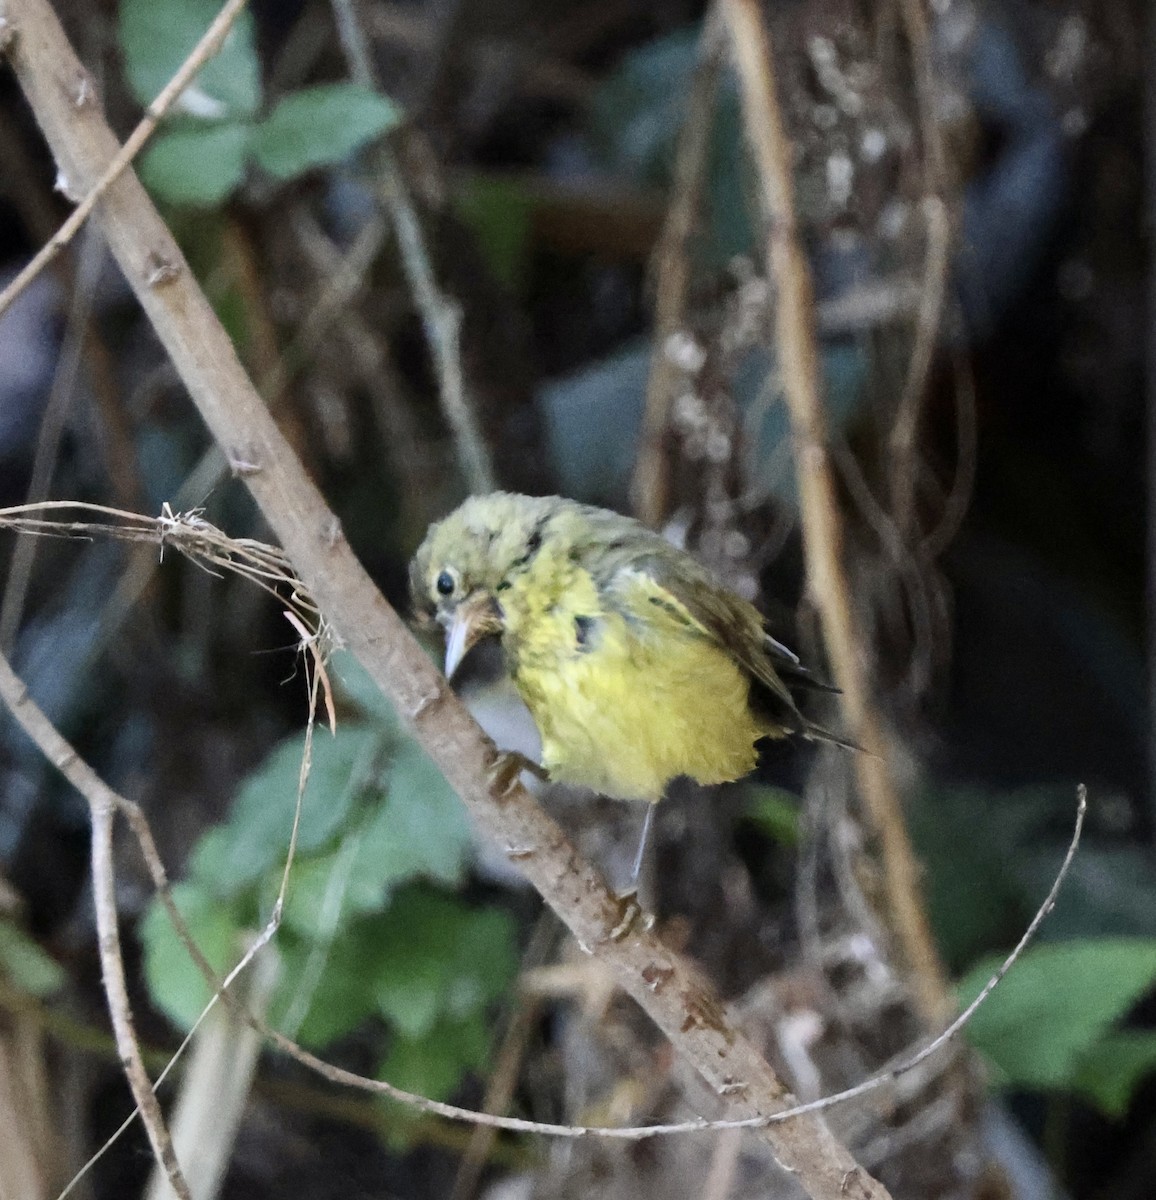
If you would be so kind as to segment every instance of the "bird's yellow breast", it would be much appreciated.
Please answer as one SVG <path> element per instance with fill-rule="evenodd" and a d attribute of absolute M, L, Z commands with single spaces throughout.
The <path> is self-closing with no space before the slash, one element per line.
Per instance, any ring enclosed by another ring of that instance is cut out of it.
<path fill-rule="evenodd" d="M 749 677 L 719 645 L 654 608 L 641 607 L 638 617 L 607 604 L 589 575 L 552 556 L 521 590 L 507 598 L 507 654 L 513 680 L 537 723 L 543 744 L 543 764 L 554 780 L 591 788 L 614 798 L 658 801 L 672 778 L 685 774 L 707 785 L 737 779 L 753 770 L 756 760 L 755 741 L 766 733 L 749 710 Z"/>

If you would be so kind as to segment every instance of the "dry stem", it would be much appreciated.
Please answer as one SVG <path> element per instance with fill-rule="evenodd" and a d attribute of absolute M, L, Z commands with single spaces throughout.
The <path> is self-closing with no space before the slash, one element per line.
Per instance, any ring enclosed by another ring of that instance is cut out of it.
<path fill-rule="evenodd" d="M 678 147 L 668 213 L 656 253 L 655 306 L 653 345 L 639 444 L 632 483 L 632 502 L 637 517 L 655 528 L 669 515 L 671 466 L 667 444 L 669 415 L 679 374 L 670 356 L 669 340 L 682 328 L 688 306 L 693 268 L 692 238 L 700 216 L 708 166 L 717 88 L 725 47 L 724 30 L 716 0 L 705 15 L 698 51 L 699 61 L 692 81 L 687 111 Z"/>
<path fill-rule="evenodd" d="M 777 95 L 771 43 L 758 0 L 722 0 L 740 81 L 746 130 L 761 189 L 767 223 L 767 270 L 776 288 L 775 331 L 781 378 L 792 424 L 809 591 L 819 611 L 835 679 L 841 690 L 850 736 L 869 751 L 855 756 L 855 767 L 869 820 L 880 845 L 888 913 L 922 1015 L 931 1025 L 943 1021 L 953 1008 L 946 980 L 929 928 L 920 893 L 919 870 L 908 840 L 897 787 L 889 769 L 884 728 L 872 701 L 862 648 L 865 643 L 852 605 L 843 560 L 843 534 L 830 461 L 814 320 L 814 302 L 810 268 L 800 243 L 794 207 L 791 149 Z"/>

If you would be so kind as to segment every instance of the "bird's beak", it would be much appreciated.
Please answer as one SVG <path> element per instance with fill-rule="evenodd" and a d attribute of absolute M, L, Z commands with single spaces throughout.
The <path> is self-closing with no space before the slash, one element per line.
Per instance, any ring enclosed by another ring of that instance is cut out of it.
<path fill-rule="evenodd" d="M 447 679 L 451 679 L 467 654 L 483 637 L 502 632 L 501 612 L 494 597 L 482 593 L 466 597 L 453 612 L 446 627 L 446 648 L 444 672 Z"/>

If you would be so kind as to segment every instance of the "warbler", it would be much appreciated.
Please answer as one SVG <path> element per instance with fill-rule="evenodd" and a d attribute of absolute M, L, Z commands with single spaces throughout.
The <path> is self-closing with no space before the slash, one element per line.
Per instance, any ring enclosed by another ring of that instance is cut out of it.
<path fill-rule="evenodd" d="M 754 770 L 759 740 L 795 735 L 849 745 L 802 715 L 788 685 L 820 687 L 793 652 L 769 635 L 758 609 L 726 588 L 696 559 L 632 518 L 558 497 L 534 497 L 500 492 L 472 497 L 429 530 L 410 567 L 414 614 L 445 629 L 445 675 L 451 679 L 468 651 L 486 636 L 499 637 L 509 674 L 538 727 L 542 745 L 541 770 L 550 780 L 589 788 L 612 798 L 658 802 L 672 779 L 684 775 L 706 785 L 736 780 Z M 653 809 L 648 809 L 643 844 Z"/>

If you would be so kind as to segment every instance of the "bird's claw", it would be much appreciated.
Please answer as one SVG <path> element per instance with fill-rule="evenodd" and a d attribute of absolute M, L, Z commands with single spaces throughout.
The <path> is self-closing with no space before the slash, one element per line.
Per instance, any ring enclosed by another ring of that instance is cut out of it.
<path fill-rule="evenodd" d="M 636 887 L 613 895 L 618 909 L 618 916 L 609 933 L 609 940 L 620 941 L 633 931 L 648 932 L 655 924 L 654 914 L 644 912 L 638 900 Z"/>
<path fill-rule="evenodd" d="M 496 756 L 488 768 L 487 775 L 492 790 L 496 789 L 500 796 L 505 796 L 515 787 L 522 772 L 529 771 L 539 779 L 548 780 L 548 774 L 542 766 L 518 751 L 500 751 Z"/>

